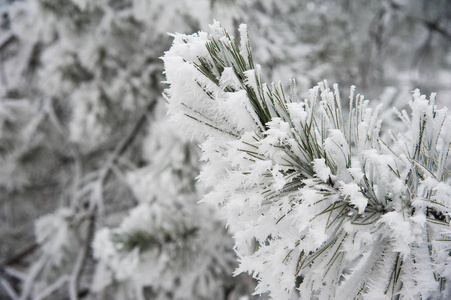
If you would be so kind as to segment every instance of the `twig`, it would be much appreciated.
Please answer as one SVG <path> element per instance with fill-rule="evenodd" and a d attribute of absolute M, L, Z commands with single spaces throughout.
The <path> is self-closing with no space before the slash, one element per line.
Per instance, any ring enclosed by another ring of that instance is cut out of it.
<path fill-rule="evenodd" d="M 96 213 L 102 214 L 103 204 L 103 186 L 106 179 L 109 174 L 114 168 L 114 164 L 116 161 L 133 143 L 138 134 L 146 123 L 147 119 L 147 114 L 153 111 L 158 101 L 155 99 L 147 106 L 146 110 L 138 120 L 130 132 L 116 148 L 109 158 L 104 167 L 100 170 L 100 174 L 92 191 L 89 212 L 90 216 L 86 241 L 85 246 L 78 256 L 73 270 L 69 280 L 69 292 L 70 300 L 78 300 L 78 286 L 81 275 L 89 253 L 94 234 L 95 227 Z"/>
<path fill-rule="evenodd" d="M 13 265 L 19 262 L 24 258 L 34 252 L 40 246 L 36 243 L 34 243 L 28 246 L 20 252 L 10 258 L 6 260 L 0 264 L 0 269 L 2 269 L 6 267 L 7 266 Z"/>
<path fill-rule="evenodd" d="M 75 266 L 69 279 L 69 292 L 70 300 L 78 300 L 78 288 L 79 280 L 85 265 L 87 258 L 88 254 L 90 251 L 91 245 L 94 235 L 95 224 L 96 214 L 95 210 L 91 212 L 89 220 L 88 229 L 86 241 L 84 247 L 78 256 L 76 261 Z"/>
<path fill-rule="evenodd" d="M 146 110 L 138 120 L 128 136 L 118 147 L 116 151 L 115 150 L 116 156 L 115 155 L 114 160 L 116 159 L 124 153 L 133 142 L 137 135 L 145 124 L 146 124 L 147 118 L 148 113 L 152 113 L 155 108 L 158 101 L 154 98 L 149 104 L 146 109 Z"/>
<path fill-rule="evenodd" d="M 41 258 L 32 266 L 27 278 L 25 282 L 24 281 L 24 286 L 21 295 L 19 299 L 22 300 L 26 300 L 30 294 L 32 290 L 33 284 L 36 278 L 39 274 L 49 259 L 49 258 L 46 254 L 45 256 L 41 256 Z"/>
<path fill-rule="evenodd" d="M 451 40 L 451 33 L 442 27 L 436 22 L 431 21 L 422 19 L 423 22 L 425 26 L 429 28 L 432 31 L 438 32 L 446 38 L 450 40 Z"/>
<path fill-rule="evenodd" d="M 5 274 L 9 275 L 10 277 L 18 279 L 21 281 L 25 281 L 26 279 L 27 274 L 11 267 L 5 267 L 4 270 Z"/>
<path fill-rule="evenodd" d="M 0 52 L 4 50 L 8 45 L 17 39 L 17 38 L 13 33 L 9 33 L 7 36 L 0 41 Z"/>
<path fill-rule="evenodd" d="M 57 280 L 52 284 L 48 286 L 33 298 L 35 300 L 39 300 L 47 298 L 49 296 L 59 289 L 69 280 L 69 276 L 67 275 L 64 276 Z"/>
<path fill-rule="evenodd" d="M 62 136 L 68 140 L 66 142 L 68 146 L 74 162 L 74 182 L 72 186 L 72 194 L 71 205 L 75 206 L 76 201 L 75 198 L 76 192 L 79 186 L 81 179 L 83 171 L 83 166 L 80 152 L 79 152 L 77 147 L 67 138 L 68 134 L 67 130 L 63 126 L 56 113 L 53 104 L 53 98 L 48 98 L 45 104 L 45 110 L 50 120 L 54 126 L 60 134 Z"/>
<path fill-rule="evenodd" d="M 2 278 L 0 279 L 0 283 L 3 288 L 9 296 L 10 298 L 14 300 L 18 300 L 19 299 L 17 294 L 14 290 L 13 288 L 6 279 Z"/>
<path fill-rule="evenodd" d="M 29 275 L 23 276 L 17 272 L 12 269 L 8 268 L 8 266 L 13 265 L 19 262 L 24 258 L 34 252 L 39 246 L 36 242 L 23 250 L 17 254 L 6 260 L 0 263 L 0 274 L 7 274 L 20 279 L 25 282 L 25 288 L 29 287 L 26 293 L 26 297 L 22 297 L 21 299 L 25 299 L 28 295 L 31 290 L 31 283 L 35 277 L 34 273 L 38 274 L 40 270 L 33 267 Z M 2 278 L 1 280 L 1 284 L 5 290 L 12 299 L 18 299 L 19 297 L 6 279 Z"/>
<path fill-rule="evenodd" d="M 150 102 L 145 111 L 137 121 L 126 138 L 121 141 L 114 151 L 110 156 L 103 169 L 100 170 L 100 174 L 97 183 L 95 192 L 94 203 L 90 203 L 90 210 L 97 208 L 99 209 L 99 214 L 102 215 L 103 213 L 103 185 L 106 179 L 112 170 L 113 170 L 114 164 L 125 152 L 133 143 L 133 142 L 146 123 L 147 122 L 148 114 L 152 112 L 155 108 L 157 103 L 157 99 L 155 99 L 151 102 Z"/>

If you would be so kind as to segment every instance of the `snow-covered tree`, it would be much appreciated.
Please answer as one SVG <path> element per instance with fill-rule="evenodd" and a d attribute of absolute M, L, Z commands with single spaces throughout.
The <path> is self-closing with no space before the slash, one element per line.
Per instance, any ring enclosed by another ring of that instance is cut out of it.
<path fill-rule="evenodd" d="M 325 77 L 344 85 L 357 84 L 367 95 L 379 97 L 380 91 L 390 85 L 380 97 L 382 102 L 389 103 L 395 100 L 403 107 L 404 94 L 418 85 L 424 91 L 438 90 L 442 96 L 449 92 L 450 46 L 449 0 L 384 1 L 206 0 L 0 0 L 0 297 L 24 298 L 169 299 L 236 299 L 248 293 L 253 283 L 248 277 L 231 278 L 230 274 L 234 268 L 233 244 L 220 217 L 206 204 L 196 204 L 201 196 L 213 189 L 194 182 L 200 167 L 197 137 L 192 141 L 182 128 L 165 120 L 166 111 L 162 97 L 163 64 L 159 57 L 170 47 L 171 39 L 167 32 L 193 32 L 204 28 L 216 18 L 226 27 L 233 31 L 241 21 L 248 23 L 253 53 L 262 66 L 260 75 L 267 82 L 296 78 L 301 97 L 308 97 L 308 88 Z M 236 97 L 227 109 L 238 113 L 223 121 L 246 125 L 247 113 L 234 108 Z M 385 142 L 389 133 L 383 128 L 401 126 L 383 110 L 380 115 L 386 120 L 381 132 Z M 229 179 L 227 160 L 221 160 L 223 168 L 214 171 Z M 236 84 L 234 77 L 226 75 L 223 80 Z M 229 228 L 242 226 L 229 219 Z M 274 172 L 281 187 L 284 179 Z M 281 175 L 285 172 L 279 162 Z"/>
<path fill-rule="evenodd" d="M 2 227 L 2 239 L 9 240 L 1 257 L 13 257 L 2 262 L 1 293 L 13 299 L 84 298 L 111 299 L 217 299 L 251 293 L 253 281 L 232 278 L 236 262 L 232 240 L 210 206 L 197 204 L 203 189 L 194 180 L 198 172 L 199 152 L 194 141 L 180 134 L 165 118 L 164 102 L 161 96 L 163 63 L 159 58 L 170 45 L 169 31 L 196 31 L 219 9 L 219 15 L 226 19 L 228 3 L 219 1 L 174 1 L 170 7 L 163 1 L 71 1 L 31 0 L 18 2 L 4 10 L 10 24 L 2 32 L 2 52 L 0 96 L 1 128 L 1 201 L 13 201 L 12 207 L 19 210 L 26 221 L 13 231 L 17 213 L 4 220 L 8 227 Z M 18 235 L 19 242 L 7 237 L 8 232 Z M 29 245 L 34 230 L 37 244 Z"/>
<path fill-rule="evenodd" d="M 240 26 L 240 42 L 236 41 L 216 22 L 209 33 L 201 32 L 190 35 L 176 34 L 171 49 L 164 55 L 165 73 L 170 87 L 166 90 L 172 120 L 195 135 L 207 137 L 202 144 L 202 159 L 206 162 L 199 179 L 213 190 L 204 196 L 204 201 L 215 204 L 224 216 L 233 234 L 240 264 L 237 273 L 248 272 L 258 279 L 257 293 L 269 293 L 273 299 L 286 299 L 298 293 L 303 298 L 315 297 L 321 299 L 429 299 L 449 296 L 451 231 L 450 225 L 451 193 L 448 156 L 451 143 L 451 119 L 446 108 L 440 109 L 435 105 L 435 93 L 428 99 L 415 89 L 410 104 L 410 112 L 393 110 L 403 123 L 395 128 L 385 128 L 380 116 L 382 105 L 374 107 L 351 87 L 348 109 L 344 109 L 337 84 L 330 88 L 326 81 L 309 90 L 307 99 L 299 101 L 293 81 L 291 93 L 286 94 L 281 83 L 265 84 L 262 79 L 262 68 L 254 62 L 245 24 Z"/>

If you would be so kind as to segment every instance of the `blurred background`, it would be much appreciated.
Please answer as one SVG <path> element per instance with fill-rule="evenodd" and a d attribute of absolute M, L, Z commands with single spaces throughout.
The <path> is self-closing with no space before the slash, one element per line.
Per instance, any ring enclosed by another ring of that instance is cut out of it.
<path fill-rule="evenodd" d="M 195 179 L 201 167 L 199 141 L 183 134 L 166 119 L 163 64 L 160 58 L 171 45 L 171 32 L 192 33 L 201 30 L 208 31 L 208 25 L 217 19 L 235 37 L 239 23 L 247 23 L 255 61 L 260 64 L 266 81 L 280 81 L 288 86 L 290 79 L 295 79 L 300 98 L 319 81 L 338 82 L 345 94 L 352 84 L 374 104 L 383 102 L 388 112 L 393 105 L 401 109 L 408 104 L 412 89 L 419 88 L 424 95 L 436 91 L 438 106 L 451 105 L 451 2 L 447 0 L 315 1 L 293 0 L 15 0 L 0 0 L 0 299 L 267 299 L 253 294 L 255 280 L 244 274 L 232 277 L 238 261 L 233 250 L 233 238 L 215 209 L 199 202 L 208 191 Z"/>

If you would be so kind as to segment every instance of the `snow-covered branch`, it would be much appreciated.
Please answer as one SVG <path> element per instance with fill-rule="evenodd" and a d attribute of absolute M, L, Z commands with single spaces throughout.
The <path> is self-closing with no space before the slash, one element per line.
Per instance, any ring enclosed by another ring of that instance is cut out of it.
<path fill-rule="evenodd" d="M 311 89 L 308 98 L 302 101 L 297 100 L 293 82 L 291 96 L 286 95 L 281 84 L 263 84 L 260 67 L 254 63 L 245 25 L 240 26 L 240 44 L 216 22 L 211 28 L 212 34 L 201 32 L 191 35 L 174 34 L 174 43 L 163 59 L 169 88 L 166 92 L 172 120 L 196 135 L 206 135 L 206 141 L 202 144 L 203 158 L 206 164 L 198 178 L 213 189 L 203 200 L 218 205 L 234 234 L 240 265 L 237 272 L 251 272 L 259 281 L 256 293 L 269 292 L 274 299 L 285 299 L 296 290 L 304 297 L 315 295 L 321 299 L 337 298 L 353 299 L 362 295 L 369 298 L 392 297 L 434 297 L 443 291 L 449 265 L 451 192 L 448 179 L 451 119 L 446 110 L 436 108 L 434 94 L 428 101 L 417 89 L 410 104 L 411 112 L 397 112 L 405 124 L 400 128 L 391 128 L 392 140 L 383 140 L 380 135 L 383 124 L 379 116 L 381 105 L 374 108 L 351 88 L 348 110 L 344 108 L 337 84 L 330 88 L 326 81 Z"/>

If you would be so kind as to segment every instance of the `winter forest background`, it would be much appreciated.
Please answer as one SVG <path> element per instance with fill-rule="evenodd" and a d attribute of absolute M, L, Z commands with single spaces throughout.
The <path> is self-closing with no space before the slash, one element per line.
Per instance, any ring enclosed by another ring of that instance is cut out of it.
<path fill-rule="evenodd" d="M 451 232 L 450 227 L 451 193 L 448 154 L 451 143 L 451 118 L 443 107 L 451 105 L 451 2 L 447 0 L 315 1 L 293 0 L 0 0 L 0 299 L 300 299 L 449 299 L 451 295 Z"/>

